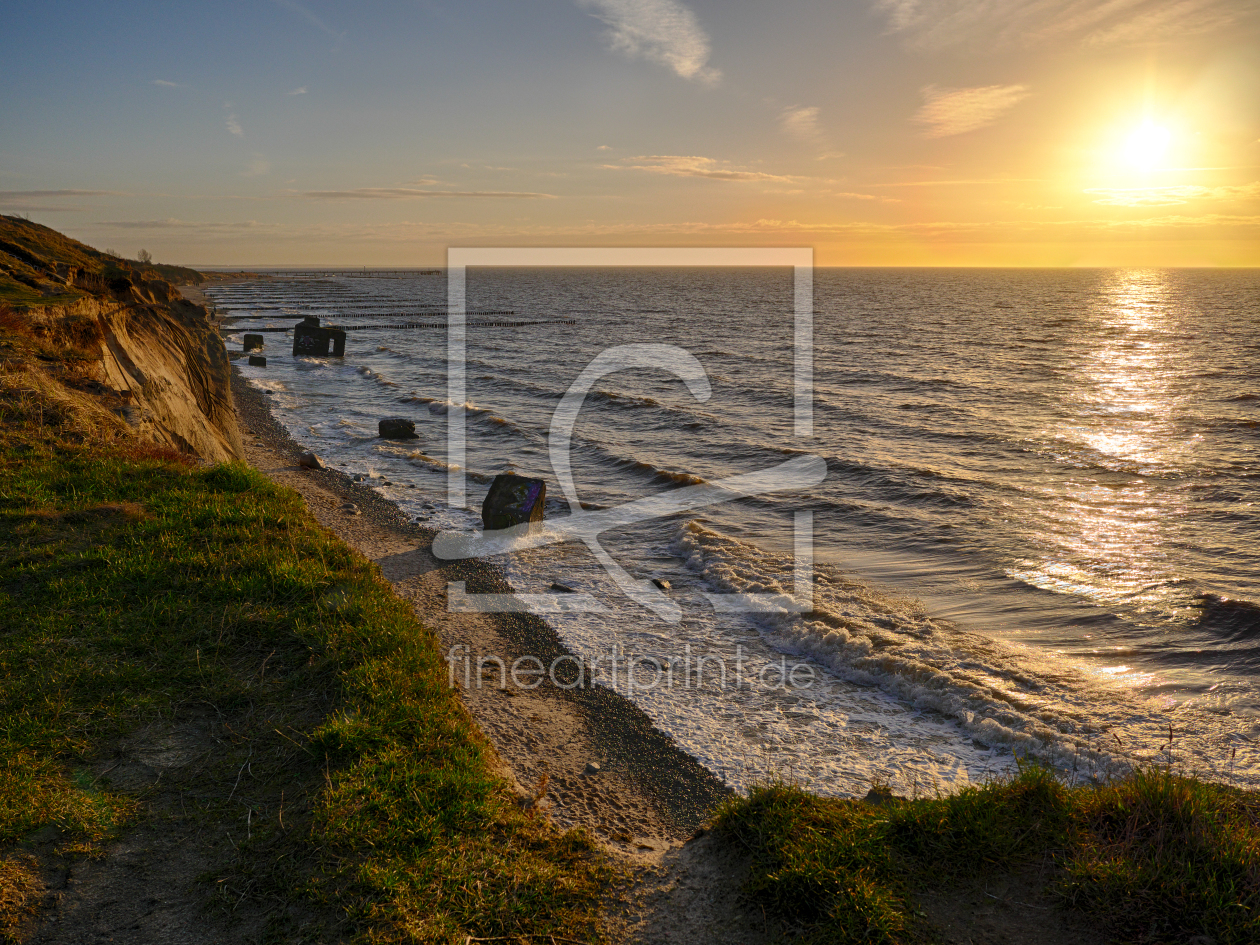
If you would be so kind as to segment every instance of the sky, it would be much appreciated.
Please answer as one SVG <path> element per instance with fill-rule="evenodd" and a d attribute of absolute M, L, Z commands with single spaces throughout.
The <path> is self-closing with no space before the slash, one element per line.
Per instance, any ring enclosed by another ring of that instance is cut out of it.
<path fill-rule="evenodd" d="M 132 256 L 144 247 L 160 262 L 208 266 L 430 266 L 442 264 L 450 246 L 808 246 L 828 266 L 1260 266 L 1260 0 L 460 0 L 241 0 L 104 3 L 10 0 L 0 49 L 0 213 L 21 213 L 97 247 Z"/>

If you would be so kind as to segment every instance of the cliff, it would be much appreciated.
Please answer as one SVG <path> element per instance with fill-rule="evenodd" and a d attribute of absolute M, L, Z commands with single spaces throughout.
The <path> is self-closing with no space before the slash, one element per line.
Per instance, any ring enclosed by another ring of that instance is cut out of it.
<path fill-rule="evenodd" d="M 0 386 L 33 409 L 48 410 L 86 435 L 134 434 L 144 441 L 219 463 L 244 458 L 230 393 L 230 367 L 226 351 L 203 306 L 184 300 L 165 276 L 193 283 L 202 279 L 194 270 L 129 261 L 98 251 L 43 226 L 19 218 L 0 216 Z"/>

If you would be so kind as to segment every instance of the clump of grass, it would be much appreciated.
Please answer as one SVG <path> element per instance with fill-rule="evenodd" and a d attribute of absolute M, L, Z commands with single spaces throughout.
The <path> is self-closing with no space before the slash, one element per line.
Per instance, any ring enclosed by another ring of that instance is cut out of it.
<path fill-rule="evenodd" d="M 854 801 L 818 798 L 789 785 L 770 784 L 727 802 L 714 819 L 715 830 L 745 846 L 753 856 L 753 873 L 745 892 L 759 904 L 804 932 L 803 941 L 912 943 L 932 937 L 913 905 L 914 891 L 1016 869 L 1022 864 L 1049 859 L 1056 865 L 1056 889 L 1065 904 L 1083 909 L 1122 941 L 1184 941 L 1201 934 L 1222 945 L 1260 941 L 1260 800 L 1257 795 L 1157 769 L 1142 770 L 1108 784 L 1069 787 L 1044 768 L 1025 765 L 1016 776 L 942 797 L 897 801 L 877 807 Z"/>
<path fill-rule="evenodd" d="M 146 812 L 145 802 L 110 788 L 105 762 L 150 727 L 209 717 L 215 733 L 210 754 L 185 792 L 191 809 L 231 842 L 226 860 L 207 879 L 229 912 L 243 901 L 303 903 L 326 917 L 321 937 L 369 941 L 464 942 L 467 937 L 527 941 L 599 939 L 597 902 L 609 868 L 586 834 L 562 831 L 522 811 L 508 785 L 492 773 L 491 750 L 448 685 L 435 637 L 390 590 L 376 568 L 314 523 L 299 497 L 241 465 L 206 468 L 128 442 L 77 438 L 24 413 L 0 427 L 0 755 L 0 855 L 53 828 L 63 855 L 91 854 Z"/>
<path fill-rule="evenodd" d="M 1076 792 L 1062 888 L 1069 901 L 1106 919 L 1117 936 L 1132 940 L 1183 941 L 1194 935 L 1205 935 L 1222 944 L 1260 942 L 1260 797 L 1253 793 L 1178 775 L 1162 768 L 1147 768 L 1106 786 Z"/>
<path fill-rule="evenodd" d="M 0 858 L 0 943 L 17 943 L 29 938 L 24 933 L 37 913 L 37 905 L 44 888 L 37 861 L 30 854 Z"/>
<path fill-rule="evenodd" d="M 0 371 L 0 423 L 9 427 L 16 433 L 53 430 L 58 436 L 73 438 L 81 442 L 106 442 L 126 437 L 130 430 L 122 419 L 102 406 L 95 398 L 68 387 L 40 372 L 24 366 L 16 370 Z"/>

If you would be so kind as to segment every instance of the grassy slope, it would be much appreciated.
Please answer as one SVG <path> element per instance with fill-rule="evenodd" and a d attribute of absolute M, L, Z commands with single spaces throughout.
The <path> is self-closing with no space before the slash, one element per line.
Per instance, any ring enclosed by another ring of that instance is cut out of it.
<path fill-rule="evenodd" d="M 64 277 L 67 267 L 74 267 L 83 275 L 112 279 L 124 275 L 134 278 L 158 278 L 174 284 L 199 283 L 205 278 L 198 272 L 189 268 L 156 264 L 144 264 L 106 254 L 44 226 L 18 217 L 0 215 L 0 301 L 18 308 L 72 302 L 89 293 L 81 286 L 66 286 Z"/>
<path fill-rule="evenodd" d="M 1260 942 L 1260 797 L 1153 768 L 1106 786 L 1066 787 L 1046 770 L 1029 766 L 1014 778 L 944 797 L 874 805 L 814 797 L 789 786 L 767 786 L 729 802 L 716 818 L 715 829 L 741 843 L 755 858 L 747 893 L 768 911 L 804 928 L 802 941 L 822 943 L 908 943 L 931 939 L 913 904 L 913 891 L 1001 872 L 1049 856 L 1056 862 L 1062 899 L 1092 915 L 1116 941 L 1237 944 Z"/>
<path fill-rule="evenodd" d="M 464 941 L 466 936 L 511 936 L 513 941 L 598 938 L 595 902 L 606 868 L 588 838 L 529 819 L 487 764 L 490 750 L 448 686 L 433 636 L 389 590 L 376 569 L 313 522 L 298 496 L 239 466 L 198 469 L 172 457 L 136 449 L 119 433 L 110 442 L 69 403 L 31 389 L 9 362 L 0 374 L 0 881 L 0 913 L 22 911 L 22 878 L 31 876 L 31 837 L 57 836 L 57 857 L 98 855 L 106 841 L 146 814 L 144 800 L 108 788 L 108 777 L 94 778 L 126 733 L 211 713 L 221 722 L 218 752 L 189 796 L 202 799 L 196 816 L 244 835 L 228 867 L 207 882 L 227 899 L 302 901 L 331 918 L 320 936 L 352 935 L 364 941 Z"/>

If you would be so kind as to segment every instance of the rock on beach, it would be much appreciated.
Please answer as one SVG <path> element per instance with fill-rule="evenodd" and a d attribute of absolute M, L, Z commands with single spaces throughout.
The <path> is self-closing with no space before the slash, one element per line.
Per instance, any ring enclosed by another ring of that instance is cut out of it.
<path fill-rule="evenodd" d="M 418 435 L 415 431 L 415 422 L 404 418 L 395 417 L 381 419 L 378 423 L 378 434 L 380 438 L 391 439 L 419 439 Z"/>

